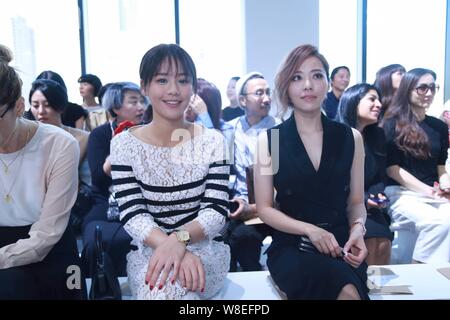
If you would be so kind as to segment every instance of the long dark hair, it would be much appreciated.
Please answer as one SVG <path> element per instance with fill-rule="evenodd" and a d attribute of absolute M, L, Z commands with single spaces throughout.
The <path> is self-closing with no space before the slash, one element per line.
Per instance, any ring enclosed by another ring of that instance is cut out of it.
<path fill-rule="evenodd" d="M 365 83 L 360 83 L 348 88 L 342 95 L 339 102 L 338 109 L 336 117 L 336 121 L 346 124 L 353 128 L 357 128 L 358 122 L 358 107 L 360 102 L 371 89 L 377 92 L 378 96 L 381 96 L 379 90 L 373 85 Z M 371 146 L 371 147 L 376 154 L 383 153 L 384 155 L 385 146 L 381 145 L 378 140 L 377 130 L 380 130 L 377 123 L 374 123 L 365 127 L 361 133 L 363 136 L 365 143 Z"/>
<path fill-rule="evenodd" d="M 67 88 L 65 83 L 62 77 L 56 72 L 49 70 L 44 70 L 46 71 L 42 71 L 36 78 L 36 80 L 45 79 L 49 79 L 58 82 L 67 92 Z"/>
<path fill-rule="evenodd" d="M 196 93 L 197 87 L 197 78 L 195 65 L 190 55 L 181 47 L 175 44 L 161 44 L 152 48 L 146 52 L 141 61 L 139 72 L 143 86 L 146 86 L 153 78 L 156 75 L 164 61 L 169 60 L 169 62 L 173 62 L 176 69 L 176 71 L 183 70 L 186 75 L 192 82 L 193 92 Z"/>
<path fill-rule="evenodd" d="M 220 130 L 221 109 L 222 105 L 221 94 L 217 87 L 213 84 L 205 79 L 199 78 L 198 81 L 198 87 L 197 94 L 205 103 L 207 107 L 207 110 L 213 124 L 214 128 Z"/>
<path fill-rule="evenodd" d="M 420 78 L 429 73 L 436 81 L 436 75 L 434 71 L 422 68 L 417 68 L 409 71 L 405 74 L 395 95 L 392 104 L 385 114 L 381 124 L 384 128 L 390 122 L 395 123 L 395 131 L 396 137 L 394 141 L 399 148 L 401 150 L 415 158 L 424 160 L 430 157 L 430 142 L 426 133 L 420 126 L 418 120 L 412 110 L 412 105 L 410 99 L 410 94 L 415 88 Z"/>
<path fill-rule="evenodd" d="M 61 113 L 64 112 L 68 102 L 68 98 L 66 89 L 57 82 L 53 80 L 47 79 L 38 79 L 33 82 L 30 90 L 29 97 L 29 101 L 31 105 L 33 95 L 36 91 L 40 91 L 44 95 L 47 100 L 50 107 L 56 111 Z"/>
<path fill-rule="evenodd" d="M 381 96 L 379 90 L 374 86 L 370 84 L 364 83 L 360 83 L 348 88 L 342 95 L 339 102 L 337 113 L 336 120 L 342 123 L 344 123 L 356 129 L 358 122 L 358 106 L 360 102 L 369 91 L 372 90 L 376 91 L 379 96 Z"/>
<path fill-rule="evenodd" d="M 377 71 L 374 86 L 376 86 L 381 94 L 382 113 L 384 114 L 391 104 L 395 93 L 395 89 L 393 88 L 392 81 L 392 74 L 399 71 L 406 73 L 406 69 L 402 65 L 398 64 L 392 64 L 382 68 Z"/>

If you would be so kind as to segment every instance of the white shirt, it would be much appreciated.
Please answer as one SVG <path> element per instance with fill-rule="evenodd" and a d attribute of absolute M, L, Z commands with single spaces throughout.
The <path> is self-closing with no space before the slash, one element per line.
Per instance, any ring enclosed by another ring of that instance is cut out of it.
<path fill-rule="evenodd" d="M 234 128 L 234 135 L 233 139 L 234 147 L 234 166 L 236 174 L 236 180 L 233 187 L 236 197 L 241 198 L 248 202 L 248 193 L 246 179 L 246 168 L 254 164 L 255 155 L 258 135 L 263 132 L 281 123 L 280 120 L 271 116 L 266 116 L 257 123 L 251 126 L 248 123 L 245 115 L 227 122 Z"/>
<path fill-rule="evenodd" d="M 8 165 L 16 157 L 18 158 L 10 166 L 7 175 L 1 167 L 0 169 L 0 226 L 12 227 L 32 225 L 28 239 L 24 239 L 10 245 L 0 248 L 0 269 L 29 264 L 43 260 L 50 250 L 60 239 L 66 228 L 69 219 L 70 211 L 76 199 L 78 186 L 78 174 L 79 150 L 78 142 L 68 133 L 61 129 L 51 125 L 39 123 L 37 131 L 25 147 L 21 150 L 8 154 L 0 154 L 0 159 Z M 12 199 L 9 203 L 4 200 L 6 191 L 10 193 Z"/>

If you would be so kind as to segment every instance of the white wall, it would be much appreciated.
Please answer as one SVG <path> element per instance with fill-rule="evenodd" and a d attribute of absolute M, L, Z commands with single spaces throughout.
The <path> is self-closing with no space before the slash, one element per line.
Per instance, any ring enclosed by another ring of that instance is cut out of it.
<path fill-rule="evenodd" d="M 278 1 L 270 0 L 245 0 L 245 64 L 247 72 L 254 71 L 258 71 L 264 74 L 270 85 L 273 87 L 273 81 L 278 68 L 282 61 L 293 48 L 301 44 L 309 43 L 318 46 L 319 44 L 319 0 L 282 0 Z"/>

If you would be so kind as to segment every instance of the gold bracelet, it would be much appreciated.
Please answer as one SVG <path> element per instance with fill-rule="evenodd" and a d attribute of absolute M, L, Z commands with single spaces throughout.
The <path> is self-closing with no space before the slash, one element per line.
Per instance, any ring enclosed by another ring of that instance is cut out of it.
<path fill-rule="evenodd" d="M 355 225 L 360 225 L 362 228 L 363 232 L 363 236 L 365 236 L 366 232 L 367 231 L 365 226 L 364 223 L 363 223 L 360 221 L 356 221 L 352 223 L 350 228 L 350 232 L 352 230 Z"/>

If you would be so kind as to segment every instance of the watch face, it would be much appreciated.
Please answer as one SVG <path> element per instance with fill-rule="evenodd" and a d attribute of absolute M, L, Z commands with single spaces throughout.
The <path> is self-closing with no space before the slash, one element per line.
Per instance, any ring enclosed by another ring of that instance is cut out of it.
<path fill-rule="evenodd" d="M 179 231 L 177 232 L 177 236 L 179 240 L 179 241 L 187 243 L 190 241 L 190 237 L 189 232 L 181 230 L 183 231 Z"/>

